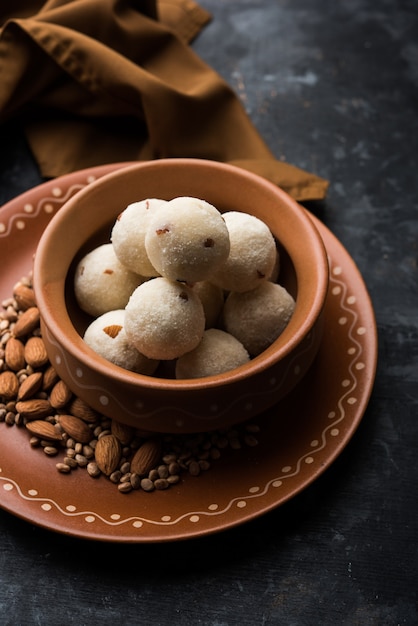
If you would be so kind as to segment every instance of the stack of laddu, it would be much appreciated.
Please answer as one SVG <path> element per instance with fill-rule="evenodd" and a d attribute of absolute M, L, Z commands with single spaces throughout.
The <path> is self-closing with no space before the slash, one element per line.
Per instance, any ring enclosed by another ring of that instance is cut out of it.
<path fill-rule="evenodd" d="M 101 245 L 87 253 L 78 263 L 74 279 L 75 295 L 80 308 L 94 318 L 84 333 L 84 340 L 93 350 L 113 363 L 141 374 L 154 375 L 161 361 L 175 361 L 174 375 L 180 379 L 204 377 L 221 373 L 239 367 L 266 349 L 281 333 L 288 323 L 295 306 L 294 298 L 277 282 L 280 260 L 275 240 L 267 224 L 254 216 L 236 211 L 222 213 L 206 200 L 190 197 L 178 197 L 168 201 L 152 198 L 132 203 L 121 212 L 113 225 L 110 242 Z"/>

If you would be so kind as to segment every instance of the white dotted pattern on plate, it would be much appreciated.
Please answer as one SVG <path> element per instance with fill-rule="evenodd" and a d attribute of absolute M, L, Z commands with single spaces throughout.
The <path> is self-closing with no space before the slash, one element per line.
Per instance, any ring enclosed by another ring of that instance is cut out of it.
<path fill-rule="evenodd" d="M 43 198 L 38 202 L 36 206 L 30 203 L 26 203 L 22 208 L 22 212 L 14 214 L 8 222 L 0 222 L 0 237 L 6 237 L 10 235 L 15 227 L 19 231 L 23 231 L 28 225 L 30 220 L 39 216 L 41 212 L 51 215 L 79 190 L 96 180 L 96 176 L 88 176 L 85 183 L 78 183 L 71 186 L 65 191 L 58 186 L 52 188 L 51 192 L 51 196 Z"/>

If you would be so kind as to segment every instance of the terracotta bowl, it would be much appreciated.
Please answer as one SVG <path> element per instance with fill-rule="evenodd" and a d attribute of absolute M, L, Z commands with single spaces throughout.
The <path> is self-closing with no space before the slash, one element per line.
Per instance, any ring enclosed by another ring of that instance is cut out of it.
<path fill-rule="evenodd" d="M 50 360 L 60 376 L 77 395 L 103 414 L 141 429 L 158 432 L 200 432 L 229 426 L 247 420 L 275 404 L 297 385 L 313 362 L 319 346 L 323 329 L 323 310 L 328 284 L 328 266 L 326 253 L 321 239 L 308 214 L 284 192 L 269 182 L 242 169 L 220 163 L 195 159 L 168 159 L 130 165 L 105 176 L 79 192 L 66 202 L 44 231 L 35 255 L 34 270 L 34 286 L 41 315 L 41 327 Z M 286 287 L 296 299 L 295 311 L 286 329 L 268 349 L 245 365 L 220 375 L 190 380 L 178 380 L 132 373 L 112 364 L 99 356 L 81 339 L 90 319 L 77 307 L 72 286 L 74 266 L 83 254 L 99 244 L 109 242 L 111 229 L 118 214 L 130 203 L 150 197 L 169 199 L 179 196 L 198 196 L 213 204 L 221 211 L 239 210 L 257 216 L 269 226 L 278 243 L 281 256 L 281 268 L 278 282 Z"/>

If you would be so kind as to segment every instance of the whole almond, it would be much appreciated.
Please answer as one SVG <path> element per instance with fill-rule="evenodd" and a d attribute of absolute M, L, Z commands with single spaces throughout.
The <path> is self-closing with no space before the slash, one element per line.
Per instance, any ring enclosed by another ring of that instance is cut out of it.
<path fill-rule="evenodd" d="M 52 441 L 58 441 L 62 440 L 62 434 L 57 430 L 53 424 L 44 420 L 35 420 L 27 423 L 26 426 L 27 430 L 33 435 L 41 439 Z"/>
<path fill-rule="evenodd" d="M 29 400 L 19 401 L 16 404 L 16 411 L 21 414 L 21 416 L 29 420 L 41 419 L 48 416 L 52 414 L 53 410 L 48 400 L 34 398 Z"/>
<path fill-rule="evenodd" d="M 108 435 L 104 435 L 98 439 L 95 449 L 95 459 L 99 468 L 106 476 L 110 476 L 118 467 L 122 453 L 122 448 L 121 444 L 115 435 L 110 434 Z"/>
<path fill-rule="evenodd" d="M 41 387 L 42 386 L 43 376 L 42 372 L 36 372 L 29 375 L 20 385 L 17 396 L 17 400 L 26 400 L 34 396 Z"/>
<path fill-rule="evenodd" d="M 77 442 L 84 443 L 89 443 L 93 437 L 92 432 L 88 425 L 83 421 L 79 418 L 72 415 L 59 415 L 59 422 L 63 430 L 72 438 Z"/>
<path fill-rule="evenodd" d="M 18 319 L 15 324 L 13 328 L 13 332 L 14 336 L 19 338 L 29 334 L 39 325 L 40 320 L 40 316 L 38 308 L 34 306 L 32 306 L 25 311 Z"/>
<path fill-rule="evenodd" d="M 71 402 L 69 406 L 69 410 L 72 415 L 78 417 L 84 421 L 90 423 L 94 423 L 98 421 L 99 415 L 98 413 L 79 397 L 75 397 Z"/>
<path fill-rule="evenodd" d="M 42 388 L 46 391 L 52 388 L 59 379 L 58 373 L 56 372 L 55 368 L 51 365 L 49 366 L 48 366 L 44 373 L 43 377 L 43 381 Z"/>
<path fill-rule="evenodd" d="M 8 340 L 5 347 L 5 361 L 8 367 L 12 370 L 16 372 L 24 368 L 26 364 L 25 359 L 25 349 L 24 345 L 21 340 L 11 336 Z"/>
<path fill-rule="evenodd" d="M 161 443 L 160 439 L 153 438 L 146 441 L 141 445 L 135 453 L 131 463 L 131 472 L 143 476 L 147 475 L 151 469 L 152 469 L 159 463 L 161 456 Z"/>
<path fill-rule="evenodd" d="M 72 398 L 72 392 L 67 385 L 63 380 L 59 380 L 53 387 L 50 393 L 50 397 L 49 399 L 52 406 L 56 409 L 61 409 L 65 407 Z"/>
<path fill-rule="evenodd" d="M 18 305 L 21 310 L 26 310 L 36 305 L 35 295 L 33 289 L 21 283 L 17 283 L 14 287 L 13 291 L 13 295 Z"/>
<path fill-rule="evenodd" d="M 14 371 L 6 370 L 0 373 L 0 397 L 6 400 L 10 400 L 16 397 L 19 389 L 19 382 L 17 377 Z"/>
<path fill-rule="evenodd" d="M 45 365 L 48 361 L 48 357 L 44 342 L 41 337 L 35 336 L 31 336 L 28 340 L 25 345 L 25 359 L 28 364 L 35 368 L 39 368 Z"/>
<path fill-rule="evenodd" d="M 123 445 L 128 445 L 131 441 L 135 433 L 135 428 L 131 426 L 121 423 L 113 419 L 111 423 L 111 433 L 115 435 Z"/>

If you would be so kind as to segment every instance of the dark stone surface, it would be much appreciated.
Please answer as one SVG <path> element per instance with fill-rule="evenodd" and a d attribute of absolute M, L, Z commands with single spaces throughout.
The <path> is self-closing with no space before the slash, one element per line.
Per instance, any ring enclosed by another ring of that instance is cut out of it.
<path fill-rule="evenodd" d="M 242 99 L 252 120 L 276 155 L 331 180 L 327 201 L 309 206 L 339 238 L 358 264 L 374 302 L 380 343 L 377 379 L 370 403 L 354 439 L 325 475 L 291 502 L 261 518 L 232 531 L 187 543 L 141 546 L 98 545 L 61 536 L 39 529 L 0 510 L 0 624 L 141 624 L 199 626 L 255 626 L 414 625 L 418 623 L 417 599 L 418 563 L 418 461 L 418 279 L 417 148 L 418 124 L 418 10 L 414 0 L 355 0 L 336 2 L 325 0 L 202 0 L 215 18 L 193 45 L 197 53 L 225 77 Z M 38 171 L 17 128 L 1 129 L 0 196 L 1 203 L 40 182 Z"/>

